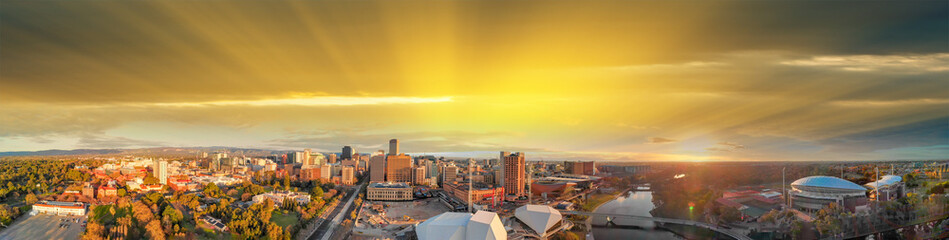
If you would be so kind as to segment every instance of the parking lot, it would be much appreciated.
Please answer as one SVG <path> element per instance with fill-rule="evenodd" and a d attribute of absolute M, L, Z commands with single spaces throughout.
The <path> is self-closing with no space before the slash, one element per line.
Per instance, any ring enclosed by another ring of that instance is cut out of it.
<path fill-rule="evenodd" d="M 0 240 L 15 239 L 41 239 L 64 240 L 74 240 L 79 239 L 84 228 L 82 226 L 87 217 L 83 216 L 60 216 L 40 214 L 31 217 L 28 213 L 19 218 L 8 228 L 0 231 Z"/>

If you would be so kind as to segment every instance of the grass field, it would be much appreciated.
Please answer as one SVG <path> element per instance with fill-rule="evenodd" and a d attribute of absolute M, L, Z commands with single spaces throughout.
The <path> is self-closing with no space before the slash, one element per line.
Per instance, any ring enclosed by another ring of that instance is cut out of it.
<path fill-rule="evenodd" d="M 115 207 L 115 215 L 111 214 L 109 210 L 113 205 L 101 205 L 95 207 L 92 211 L 94 215 L 92 220 L 101 223 L 111 223 L 115 221 L 115 219 L 128 215 L 128 209 Z"/>
<path fill-rule="evenodd" d="M 594 209 L 595 208 L 601 204 L 611 200 L 615 198 L 615 194 L 593 194 L 581 205 L 584 211 L 593 211 Z"/>
<path fill-rule="evenodd" d="M 287 214 L 283 214 L 278 210 L 279 211 L 274 211 L 271 217 L 271 221 L 282 227 L 286 228 L 285 227 L 298 224 L 299 214 L 294 212 L 290 212 Z"/>

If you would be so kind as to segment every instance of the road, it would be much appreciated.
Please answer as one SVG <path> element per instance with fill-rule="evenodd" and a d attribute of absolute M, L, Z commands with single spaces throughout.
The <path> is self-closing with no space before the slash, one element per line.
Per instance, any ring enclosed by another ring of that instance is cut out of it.
<path fill-rule="evenodd" d="M 321 223 L 314 233 L 307 240 L 326 240 L 333 235 L 333 232 L 340 223 L 345 214 L 340 214 L 346 212 L 343 210 L 349 209 L 352 204 L 357 196 L 359 195 L 357 191 L 363 188 L 366 183 L 365 182 L 358 186 L 351 192 L 349 197 L 344 204 L 337 204 L 328 216 L 333 216 L 332 220 L 328 222 L 320 218 Z"/>
<path fill-rule="evenodd" d="M 593 213 L 589 212 L 567 211 L 561 211 L 562 214 L 584 215 L 594 217 L 630 218 L 640 220 L 686 225 L 706 228 L 726 235 L 735 239 L 742 240 L 750 240 L 751 238 L 711 224 L 681 219 L 676 219 L 651 217 L 631 215 L 615 214 Z"/>

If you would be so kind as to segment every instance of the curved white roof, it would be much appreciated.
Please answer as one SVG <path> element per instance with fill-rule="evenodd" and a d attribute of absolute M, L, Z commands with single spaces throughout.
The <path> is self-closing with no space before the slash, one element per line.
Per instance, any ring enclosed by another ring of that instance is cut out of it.
<path fill-rule="evenodd" d="M 799 179 L 791 183 L 792 186 L 803 186 L 812 187 L 831 188 L 840 189 L 855 190 L 866 191 L 866 188 L 854 183 L 840 178 L 828 176 L 811 176 Z"/>
<path fill-rule="evenodd" d="M 466 228 L 472 215 L 469 213 L 446 212 L 428 219 L 417 226 L 416 231 L 419 240 L 465 240 L 466 234 Z"/>
<path fill-rule="evenodd" d="M 899 182 L 903 180 L 900 176 L 892 175 L 885 175 L 880 178 L 880 180 L 868 183 L 864 185 L 870 188 L 877 188 L 879 184 L 879 186 L 888 186 Z"/>
<path fill-rule="evenodd" d="M 542 236 L 548 229 L 552 227 L 562 219 L 562 216 L 560 212 L 553 208 L 545 205 L 526 205 L 515 209 L 515 216 L 529 227 Z"/>
<path fill-rule="evenodd" d="M 500 219 L 496 213 L 485 211 L 479 211 L 473 215 L 468 223 L 466 236 L 468 240 L 480 239 L 489 240 L 507 240 L 507 233 Z"/>

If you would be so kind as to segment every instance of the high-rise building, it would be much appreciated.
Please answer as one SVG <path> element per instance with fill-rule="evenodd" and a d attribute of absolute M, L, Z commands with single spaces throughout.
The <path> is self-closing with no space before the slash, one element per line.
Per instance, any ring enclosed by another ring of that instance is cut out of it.
<path fill-rule="evenodd" d="M 596 167 L 594 161 L 586 162 L 582 162 L 576 161 L 578 162 L 565 162 L 565 172 L 572 174 L 587 175 L 596 175 Z"/>
<path fill-rule="evenodd" d="M 302 163 L 304 165 L 313 165 L 313 163 L 311 160 L 311 154 L 312 154 L 310 149 L 305 149 L 302 153 L 302 157 L 301 155 L 302 160 L 298 163 Z"/>
<path fill-rule="evenodd" d="M 163 184 L 167 184 L 168 172 L 168 165 L 167 161 L 161 160 L 157 160 L 154 162 L 154 166 L 153 168 L 155 177 L 158 178 L 160 183 Z"/>
<path fill-rule="evenodd" d="M 417 185 L 421 185 L 425 184 L 426 177 L 425 170 L 425 166 L 421 167 L 414 168 L 414 173 L 413 175 L 414 179 L 413 183 Z"/>
<path fill-rule="evenodd" d="M 386 155 L 384 150 L 377 150 L 377 151 L 370 153 L 370 157 L 375 156 Z"/>
<path fill-rule="evenodd" d="M 328 160 L 329 161 L 327 162 L 332 164 L 337 162 L 337 155 L 334 153 L 330 154 L 329 155 Z"/>
<path fill-rule="evenodd" d="M 410 156 L 403 154 L 399 155 L 390 155 L 386 156 L 386 180 L 389 182 L 404 182 L 409 183 L 413 181 L 412 176 L 412 160 Z"/>
<path fill-rule="evenodd" d="M 502 172 L 504 176 L 501 184 L 505 191 L 506 195 L 522 196 L 525 195 L 525 176 L 526 170 L 525 157 L 524 153 L 519 152 L 510 154 L 506 152 L 501 152 Z"/>
<path fill-rule="evenodd" d="M 452 183 L 456 181 L 457 175 L 457 167 L 453 165 L 446 165 L 444 169 L 443 179 L 442 182 L 445 183 Z"/>
<path fill-rule="evenodd" d="M 342 153 L 341 159 L 347 160 L 348 159 L 352 159 L 355 152 L 354 148 L 353 148 L 350 146 L 343 146 L 341 155 Z"/>
<path fill-rule="evenodd" d="M 399 141 L 396 139 L 391 139 L 389 142 L 389 154 L 387 155 L 399 155 Z"/>
<path fill-rule="evenodd" d="M 330 178 L 332 174 L 332 167 L 329 165 L 321 165 L 320 168 L 320 178 L 325 180 Z"/>
<path fill-rule="evenodd" d="M 369 160 L 370 182 L 385 182 L 386 170 L 386 162 L 385 156 L 374 156 Z"/>
<path fill-rule="evenodd" d="M 354 184 L 354 168 L 350 166 L 343 166 L 341 170 L 341 181 L 343 184 L 350 185 Z"/>
<path fill-rule="evenodd" d="M 287 163 L 298 163 L 305 164 L 305 157 L 308 157 L 309 155 L 308 153 L 300 152 L 289 152 L 288 155 Z"/>

